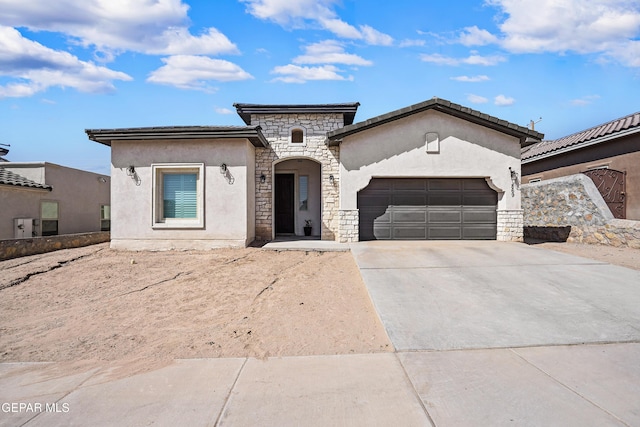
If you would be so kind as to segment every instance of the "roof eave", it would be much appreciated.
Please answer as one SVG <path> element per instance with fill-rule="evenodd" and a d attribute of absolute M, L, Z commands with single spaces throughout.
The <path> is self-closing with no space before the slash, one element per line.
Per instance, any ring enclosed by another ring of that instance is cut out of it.
<path fill-rule="evenodd" d="M 360 123 L 351 125 L 332 131 L 327 134 L 326 145 L 330 146 L 339 145 L 343 138 L 350 135 L 407 117 L 414 114 L 432 109 L 484 126 L 509 135 L 519 138 L 521 146 L 527 146 L 539 142 L 544 136 L 544 134 L 524 128 L 508 122 L 450 102 L 442 99 L 434 98 L 422 103 L 400 109 L 365 121 Z"/>
<path fill-rule="evenodd" d="M 348 125 L 352 124 L 359 106 L 360 102 L 333 104 L 258 104 L 233 103 L 237 113 L 246 124 L 251 126 L 251 118 L 252 114 L 321 114 L 323 113 L 328 114 L 332 113 L 337 114 L 342 114 L 344 123 Z"/>
<path fill-rule="evenodd" d="M 260 126 L 249 128 L 227 129 L 192 129 L 188 128 L 171 130 L 172 129 L 154 129 L 150 128 L 130 129 L 87 129 L 85 130 L 90 140 L 109 146 L 111 146 L 111 142 L 115 140 L 131 140 L 186 139 L 200 139 L 243 138 L 248 140 L 256 147 L 268 147 L 269 143 L 263 134 Z"/>
<path fill-rule="evenodd" d="M 605 142 L 628 136 L 636 133 L 640 133 L 640 127 L 632 128 L 632 129 L 607 135 L 585 142 L 572 145 L 555 150 L 546 152 L 527 159 L 523 159 L 521 163 L 524 164 L 531 163 L 551 157 L 569 152 L 585 148 Z"/>

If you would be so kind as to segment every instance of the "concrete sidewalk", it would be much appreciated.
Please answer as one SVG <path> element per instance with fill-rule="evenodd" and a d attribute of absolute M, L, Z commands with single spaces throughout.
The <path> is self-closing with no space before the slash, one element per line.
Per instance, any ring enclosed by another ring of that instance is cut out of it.
<path fill-rule="evenodd" d="M 177 360 L 173 364 L 145 373 L 119 378 L 116 367 L 90 369 L 65 375 L 60 374 L 56 364 L 0 364 L 0 426 L 7 426 L 210 426 L 334 426 L 433 426 L 523 426 L 623 426 L 640 425 L 639 397 L 640 393 L 640 343 L 585 346 L 572 346 L 440 352 L 413 352 L 255 359 L 219 359 Z"/>

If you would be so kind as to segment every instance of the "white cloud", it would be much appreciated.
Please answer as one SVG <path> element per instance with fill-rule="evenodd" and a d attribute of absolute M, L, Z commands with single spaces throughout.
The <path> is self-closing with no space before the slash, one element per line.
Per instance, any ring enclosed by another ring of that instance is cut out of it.
<path fill-rule="evenodd" d="M 485 0 L 487 4 L 500 8 L 504 18 L 499 25 L 502 34 L 500 45 L 509 51 L 519 53 L 563 52 L 572 51 L 582 54 L 593 53 L 602 53 L 605 57 L 614 59 L 625 65 L 635 67 L 640 66 L 640 40 L 640 3 L 636 0 L 591 0 L 587 2 L 583 0 Z"/>
<path fill-rule="evenodd" d="M 358 28 L 340 19 L 334 9 L 335 4 L 339 3 L 339 0 L 239 0 L 247 4 L 247 12 L 260 19 L 273 21 L 281 25 L 302 28 L 312 23 L 342 38 L 362 40 L 371 45 L 382 45 L 387 46 L 393 44 L 393 38 L 367 25 L 362 25 Z"/>
<path fill-rule="evenodd" d="M 467 96 L 467 100 L 472 103 L 475 104 L 483 104 L 488 102 L 489 100 L 486 98 L 478 95 L 472 94 L 468 94 Z"/>
<path fill-rule="evenodd" d="M 466 46 L 480 46 L 489 44 L 493 44 L 498 42 L 498 38 L 486 30 L 480 29 L 476 26 L 471 27 L 466 27 L 462 33 L 459 37 L 458 42 Z"/>
<path fill-rule="evenodd" d="M 215 110 L 216 113 L 219 114 L 225 115 L 229 115 L 234 113 L 234 111 L 230 110 L 231 109 L 220 107 L 216 107 Z"/>
<path fill-rule="evenodd" d="M 324 41 L 312 44 L 305 47 L 305 54 L 294 58 L 293 62 L 297 64 L 339 64 L 363 66 L 369 66 L 373 64 L 372 62 L 354 54 L 350 54 L 345 52 L 342 44 L 334 40 L 326 40 Z"/>
<path fill-rule="evenodd" d="M 463 64 L 489 66 L 493 66 L 506 61 L 505 57 L 500 55 L 484 56 L 473 54 L 465 58 L 459 58 L 449 57 L 439 54 L 422 54 L 420 57 L 422 61 L 432 63 L 439 65 L 444 65 L 455 66 Z"/>
<path fill-rule="evenodd" d="M 150 54 L 172 55 L 177 54 L 204 54 L 237 53 L 237 47 L 215 28 L 209 28 L 199 35 L 189 33 L 187 12 L 189 7 L 180 0 L 149 0 L 127 1 L 97 0 L 31 0 L 27 1 L 9 0 L 0 0 L 0 25 L 28 28 L 34 31 L 50 31 L 69 35 L 79 44 L 97 49 L 106 60 L 113 58 L 113 53 L 126 50 Z"/>
<path fill-rule="evenodd" d="M 236 64 L 225 60 L 208 58 L 204 56 L 181 55 L 177 55 L 162 59 L 165 65 L 154 71 L 150 75 L 147 80 L 148 82 L 173 86 L 183 89 L 199 90 L 207 92 L 214 92 L 217 90 L 208 84 L 209 81 L 220 81 L 225 82 L 252 79 L 253 77 Z"/>
<path fill-rule="evenodd" d="M 342 71 L 332 65 L 326 65 L 315 67 L 298 66 L 298 65 L 289 64 L 289 65 L 276 67 L 272 70 L 272 74 L 278 74 L 282 76 L 274 79 L 274 81 L 279 81 L 287 83 L 305 83 L 306 81 L 317 80 L 353 80 L 352 75 L 347 78 L 338 73 Z"/>
<path fill-rule="evenodd" d="M 389 46 L 393 44 L 394 39 L 390 36 L 379 31 L 367 25 L 361 25 L 360 29 L 363 38 L 368 44 L 372 45 Z"/>
<path fill-rule="evenodd" d="M 399 47 L 402 47 L 424 46 L 426 45 L 426 41 L 425 40 L 417 39 L 406 39 L 401 41 L 400 40 Z"/>
<path fill-rule="evenodd" d="M 0 26 L 0 75 L 19 80 L 15 82 L 11 82 L 4 86 L 0 86 L 0 98 L 7 97 L 25 97 L 43 91 L 52 86 L 73 88 L 83 92 L 94 93 L 107 93 L 115 90 L 114 80 L 129 81 L 133 79 L 129 75 L 81 60 L 67 52 L 54 50 L 33 41 L 25 38 L 14 28 Z"/>
<path fill-rule="evenodd" d="M 490 79 L 489 77 L 485 75 L 470 76 L 466 76 L 462 75 L 464 76 L 458 76 L 449 78 L 452 80 L 463 82 L 480 82 L 489 81 Z"/>
<path fill-rule="evenodd" d="M 514 104 L 515 103 L 515 99 L 510 97 L 507 97 L 501 94 L 494 98 L 494 104 L 498 106 L 509 106 Z"/>
<path fill-rule="evenodd" d="M 586 106 L 591 104 L 595 101 L 601 97 L 598 95 L 587 95 L 589 96 L 584 96 L 580 98 L 571 100 L 570 103 L 575 106 Z"/>

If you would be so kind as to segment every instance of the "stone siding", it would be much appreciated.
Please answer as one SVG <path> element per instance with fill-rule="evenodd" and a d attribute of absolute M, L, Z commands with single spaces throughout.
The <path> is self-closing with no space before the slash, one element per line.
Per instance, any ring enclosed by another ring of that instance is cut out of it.
<path fill-rule="evenodd" d="M 322 200 L 322 240 L 337 240 L 339 225 L 338 213 L 339 205 L 339 147 L 327 147 L 325 143 L 326 133 L 343 126 L 343 114 L 256 114 L 251 117 L 251 125 L 259 125 L 270 144 L 269 148 L 256 148 L 256 240 L 271 240 L 273 233 L 273 196 L 273 168 L 276 163 L 291 158 L 305 158 L 315 160 L 321 164 Z M 290 144 L 289 139 L 291 128 L 303 128 L 305 133 L 305 142 L 301 144 Z M 334 175 L 334 183 L 330 184 L 329 175 Z M 265 183 L 260 182 L 261 174 L 266 177 Z"/>
<path fill-rule="evenodd" d="M 64 249 L 76 248 L 110 241 L 110 232 L 94 232 L 92 233 L 84 233 L 55 236 L 19 239 L 0 240 L 0 260 L 4 260 L 54 251 Z"/>
<path fill-rule="evenodd" d="M 501 241 L 508 241 L 523 242 L 523 217 L 524 215 L 522 210 L 499 210 L 497 213 L 497 236 L 496 240 Z"/>
<path fill-rule="evenodd" d="M 348 243 L 355 242 L 359 241 L 359 210 L 339 210 L 339 241 L 342 243 Z"/>
<path fill-rule="evenodd" d="M 615 220 L 592 180 L 582 173 L 570 176 L 544 181 L 522 185 L 522 204 L 524 212 L 524 225 L 529 236 L 535 238 L 544 238 L 544 228 L 554 228 L 570 226 L 571 230 L 567 238 L 567 242 L 574 242 L 640 248 L 640 221 Z M 531 234 L 537 232 L 541 233 L 538 235 Z"/>

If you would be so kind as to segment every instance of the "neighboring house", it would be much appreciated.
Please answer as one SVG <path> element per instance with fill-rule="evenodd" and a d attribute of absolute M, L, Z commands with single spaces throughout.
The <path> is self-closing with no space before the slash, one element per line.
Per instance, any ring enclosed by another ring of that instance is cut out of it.
<path fill-rule="evenodd" d="M 543 141 L 524 149 L 522 155 L 522 165 L 523 183 L 535 182 L 580 173 L 588 175 L 595 183 L 610 209 L 616 218 L 625 219 L 640 220 L 640 112 L 555 140 Z"/>
<path fill-rule="evenodd" d="M 431 100 L 352 125 L 359 104 L 285 105 L 235 104 L 236 110 L 247 126 L 166 127 L 86 130 L 90 139 L 111 147 L 112 181 L 112 247 L 131 249 L 204 248 L 247 245 L 255 239 L 270 240 L 278 236 L 303 236 L 305 225 L 310 224 L 312 237 L 344 242 L 375 239 L 483 239 L 522 240 L 522 214 L 518 182 L 521 147 L 540 141 L 542 134 L 435 97 Z"/>
<path fill-rule="evenodd" d="M 0 167 L 0 239 L 29 238 L 37 236 L 45 236 L 109 230 L 110 226 L 110 177 L 90 172 L 70 168 L 46 162 L 21 163 L 15 162 L 1 162 Z"/>

